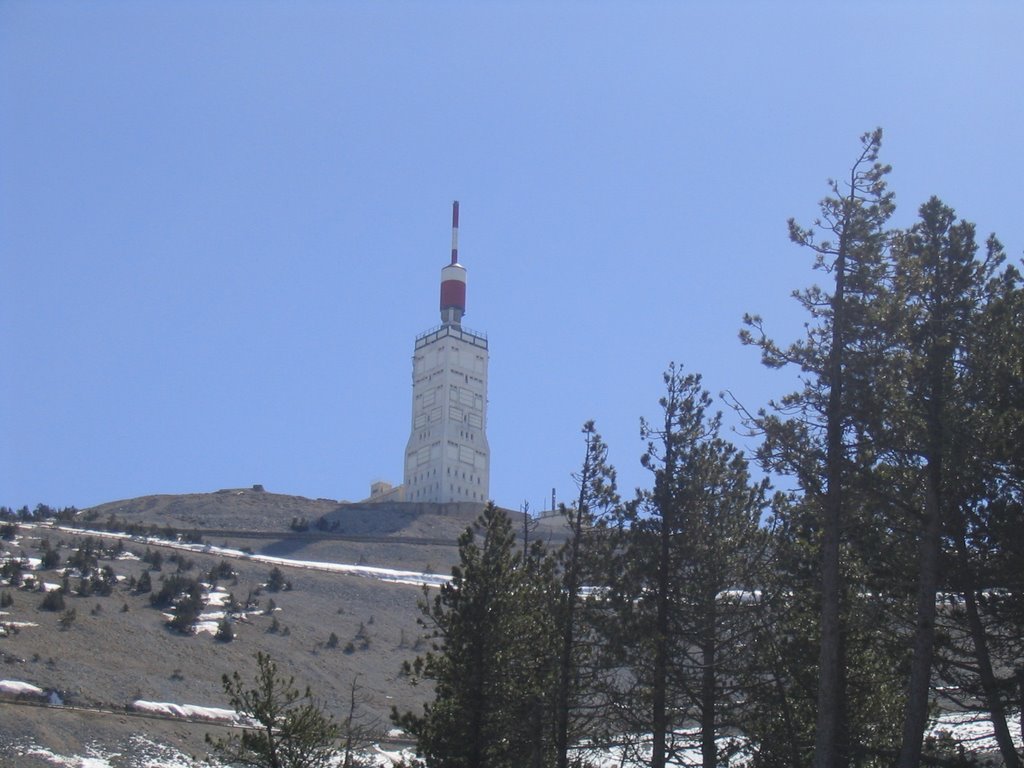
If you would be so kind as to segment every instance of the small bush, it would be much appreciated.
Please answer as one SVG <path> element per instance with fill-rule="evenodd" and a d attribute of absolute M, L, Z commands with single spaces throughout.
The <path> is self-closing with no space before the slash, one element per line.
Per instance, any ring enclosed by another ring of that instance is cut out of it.
<path fill-rule="evenodd" d="M 234 638 L 234 633 L 230 621 L 225 617 L 220 620 L 217 631 L 215 635 L 215 640 L 222 642 L 231 642 Z"/>
<path fill-rule="evenodd" d="M 208 574 L 208 580 L 215 585 L 219 579 L 231 579 L 234 575 L 230 563 L 226 560 L 222 559 L 218 565 L 212 567 Z"/>
<path fill-rule="evenodd" d="M 60 627 L 63 630 L 69 630 L 76 619 L 77 615 L 76 609 L 72 608 L 65 611 L 62 615 L 59 621 Z"/>
<path fill-rule="evenodd" d="M 150 595 L 151 605 L 156 608 L 166 608 L 172 605 L 178 597 L 184 593 L 192 593 L 198 590 L 201 592 L 198 582 L 194 579 L 177 574 L 173 574 L 164 580 L 159 591 Z"/>
<path fill-rule="evenodd" d="M 66 562 L 67 566 L 76 570 L 83 576 L 89 575 L 94 569 L 98 567 L 98 560 L 102 552 L 102 543 L 98 540 L 92 537 L 87 537 L 72 554 L 67 557 Z"/>
<path fill-rule="evenodd" d="M 174 618 L 167 624 L 173 629 L 184 634 L 192 634 L 195 624 L 203 608 L 202 591 L 198 583 L 194 583 L 185 594 L 177 598 L 173 604 Z"/>
<path fill-rule="evenodd" d="M 11 586 L 16 587 L 22 583 L 23 577 L 23 566 L 19 559 L 9 559 L 0 566 L 0 577 L 6 578 Z"/>
<path fill-rule="evenodd" d="M 85 577 L 82 577 L 76 590 L 76 594 L 81 597 L 89 597 L 92 593 L 92 584 L 89 578 Z"/>
<path fill-rule="evenodd" d="M 358 641 L 358 646 L 360 650 L 368 650 L 370 646 L 371 637 L 364 624 L 360 622 L 360 626 L 353 640 Z"/>
<path fill-rule="evenodd" d="M 195 566 L 194 561 L 182 554 L 175 552 L 167 557 L 168 562 L 176 564 L 178 573 L 184 573 L 193 570 Z"/>
<path fill-rule="evenodd" d="M 58 567 L 60 560 L 60 555 L 55 549 L 47 548 L 41 558 L 41 569 L 46 570 L 52 570 Z"/>
<path fill-rule="evenodd" d="M 159 550 L 151 550 L 147 547 L 146 551 L 142 558 L 144 562 L 147 562 L 150 566 L 150 570 L 158 571 L 162 570 L 163 556 Z"/>
<path fill-rule="evenodd" d="M 290 587 L 286 581 L 283 573 L 280 568 L 276 567 L 271 569 L 266 586 L 269 591 L 277 592 Z"/>
<path fill-rule="evenodd" d="M 41 610 L 54 611 L 61 611 L 65 609 L 64 595 L 62 590 L 52 590 L 47 592 L 44 596 L 40 606 Z"/>

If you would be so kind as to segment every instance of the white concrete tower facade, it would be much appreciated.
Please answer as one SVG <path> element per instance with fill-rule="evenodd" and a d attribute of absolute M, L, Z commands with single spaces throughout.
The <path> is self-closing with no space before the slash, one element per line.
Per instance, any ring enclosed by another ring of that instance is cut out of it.
<path fill-rule="evenodd" d="M 490 454 L 486 434 L 488 343 L 485 335 L 462 327 L 461 322 L 466 306 L 466 270 L 458 261 L 458 201 L 453 204 L 451 262 L 442 269 L 440 300 L 441 325 L 416 337 L 413 361 L 413 393 L 411 430 L 406 449 L 404 475 L 404 499 L 408 502 L 485 502 L 489 500 L 489 474 Z"/>

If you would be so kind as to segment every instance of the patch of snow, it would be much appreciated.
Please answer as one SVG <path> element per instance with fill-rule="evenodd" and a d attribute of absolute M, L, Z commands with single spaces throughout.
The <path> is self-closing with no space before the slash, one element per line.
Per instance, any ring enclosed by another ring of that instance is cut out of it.
<path fill-rule="evenodd" d="M 0 562 L 4 563 L 13 562 L 19 563 L 23 570 L 37 570 L 41 564 L 41 559 L 27 556 L 23 554 L 17 556 L 12 553 L 0 553 Z"/>
<path fill-rule="evenodd" d="M 110 762 L 104 757 L 95 757 L 96 752 L 92 749 L 94 756 L 86 757 L 59 755 L 49 750 L 35 747 L 26 750 L 25 754 L 29 756 L 38 757 L 54 765 L 69 768 L 111 768 Z"/>
<path fill-rule="evenodd" d="M 994 731 L 989 714 L 982 712 L 957 712 L 940 715 L 929 733 L 934 736 L 947 732 L 957 741 L 962 742 L 968 751 L 998 751 L 998 745 L 995 739 Z M 1020 713 L 1007 717 L 1007 724 L 1018 750 L 1022 747 L 1020 728 Z"/>
<path fill-rule="evenodd" d="M 651 752 L 650 744 L 641 743 L 630 750 L 631 755 L 626 755 L 624 748 L 618 747 L 595 753 L 587 749 L 587 759 L 600 768 L 641 768 L 649 763 Z M 696 766 L 702 764 L 699 728 L 676 731 L 671 738 L 676 742 L 675 753 L 679 757 L 679 761 L 666 763 L 672 766 Z M 730 768 L 741 768 L 750 765 L 752 757 L 749 747 L 743 739 L 732 739 L 738 748 L 724 764 Z M 719 740 L 719 749 L 727 744 L 725 740 Z"/>
<path fill-rule="evenodd" d="M 212 767 L 214 763 L 198 762 L 174 748 L 156 743 L 138 735 L 133 735 L 129 750 L 130 756 L 120 752 L 113 752 L 94 745 L 87 746 L 87 756 L 65 756 L 34 745 L 22 748 L 24 755 L 36 757 L 61 768 L 111 768 L 128 764 L 141 768 L 197 768 Z M 126 756 L 131 762 L 125 762 Z"/>
<path fill-rule="evenodd" d="M 213 606 L 222 606 L 227 603 L 230 597 L 230 593 L 226 590 L 220 587 L 218 587 L 208 592 L 206 596 L 206 604 Z"/>
<path fill-rule="evenodd" d="M 179 751 L 173 747 L 155 742 L 136 734 L 132 739 L 132 751 L 143 759 L 140 765 L 146 768 L 200 768 L 219 764 L 206 762 L 200 762 Z"/>
<path fill-rule="evenodd" d="M 22 681 L 10 680 L 0 680 L 0 693 L 11 695 L 24 695 L 45 696 L 44 690 L 34 685 Z"/>
<path fill-rule="evenodd" d="M 199 620 L 192 626 L 196 634 L 205 633 L 216 635 L 219 630 L 219 620 L 208 620 L 204 618 L 206 615 L 199 617 Z"/>
<path fill-rule="evenodd" d="M 409 764 L 415 755 L 413 750 L 404 749 L 399 751 L 391 751 L 382 749 L 378 744 L 373 746 L 374 751 L 372 758 L 377 768 L 391 768 L 396 765 L 404 765 Z"/>
<path fill-rule="evenodd" d="M 761 598 L 761 590 L 752 590 L 732 589 L 720 592 L 716 597 L 717 602 L 736 604 L 755 604 L 760 602 Z"/>
<path fill-rule="evenodd" d="M 229 709 L 190 705 L 181 705 L 177 704 L 137 700 L 131 703 L 131 708 L 141 712 L 185 719 L 199 719 L 214 722 L 221 722 L 233 724 L 246 724 L 247 720 L 233 710 Z"/>

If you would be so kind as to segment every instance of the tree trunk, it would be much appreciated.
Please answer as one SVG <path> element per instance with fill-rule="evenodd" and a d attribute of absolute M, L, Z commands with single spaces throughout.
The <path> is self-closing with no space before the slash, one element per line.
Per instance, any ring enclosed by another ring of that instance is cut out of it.
<path fill-rule="evenodd" d="M 914 635 L 910 677 L 905 708 L 901 750 L 898 763 L 899 768 L 916 768 L 920 763 L 924 733 L 928 719 L 930 685 L 935 638 L 936 596 L 938 590 L 941 548 L 941 512 L 939 485 L 941 476 L 941 459 L 933 458 L 926 467 L 926 486 L 924 526 L 920 543 L 919 577 L 916 612 L 917 621 Z"/>
<path fill-rule="evenodd" d="M 704 606 L 705 618 L 703 622 L 701 644 L 701 699 L 700 703 L 701 729 L 701 751 L 703 768 L 716 768 L 718 756 L 716 737 L 716 663 L 717 647 L 715 634 L 717 613 L 716 595 L 712 594 Z"/>
<path fill-rule="evenodd" d="M 835 264 L 835 293 L 832 300 L 832 332 L 829 356 L 829 395 L 826 414 L 826 490 L 822 515 L 821 576 L 821 596 L 818 703 L 814 758 L 814 768 L 840 768 L 848 763 L 841 735 L 845 732 L 843 682 L 840 567 L 843 469 L 843 421 L 844 403 L 843 392 L 845 329 L 845 296 L 846 238 L 844 230 Z"/>
<path fill-rule="evenodd" d="M 652 688 L 652 747 L 651 768 L 665 768 L 667 758 L 666 738 L 668 727 L 667 704 L 669 624 L 669 598 L 668 593 L 671 544 L 669 522 L 663 512 L 660 535 L 660 547 L 655 635 Z"/>
<path fill-rule="evenodd" d="M 936 597 L 940 581 L 940 564 L 942 548 L 944 459 L 947 441 L 944 428 L 947 394 L 944 371 L 954 355 L 948 344 L 937 341 L 945 337 L 946 315 L 943 297 L 944 292 L 941 264 L 936 264 L 937 275 L 934 279 L 937 285 L 931 293 L 933 314 L 928 323 L 929 339 L 926 356 L 927 374 L 926 430 L 924 452 L 926 456 L 924 514 L 919 550 L 917 603 L 910 676 L 905 707 L 901 750 L 898 764 L 899 768 L 915 768 L 919 765 L 927 720 L 936 628 Z"/>
<path fill-rule="evenodd" d="M 1018 706 L 1019 722 L 1021 742 L 1024 743 L 1024 667 L 1018 667 L 1016 673 L 1018 700 Z"/>
<path fill-rule="evenodd" d="M 957 538 L 958 558 L 960 562 L 963 593 L 971 638 L 986 706 L 990 716 L 999 750 L 1006 768 L 1021 768 L 1022 762 L 1016 750 L 1007 724 L 1005 707 L 996 683 L 984 627 L 977 604 L 976 587 L 968 559 L 967 547 L 962 525 Z"/>
<path fill-rule="evenodd" d="M 571 548 L 565 582 L 565 586 L 562 634 L 562 643 L 560 657 L 558 689 L 556 699 L 556 729 L 555 740 L 557 768 L 568 768 L 568 744 L 573 664 L 575 608 L 579 589 L 578 562 L 583 510 L 578 506 L 576 511 L 577 517 L 572 528 Z"/>

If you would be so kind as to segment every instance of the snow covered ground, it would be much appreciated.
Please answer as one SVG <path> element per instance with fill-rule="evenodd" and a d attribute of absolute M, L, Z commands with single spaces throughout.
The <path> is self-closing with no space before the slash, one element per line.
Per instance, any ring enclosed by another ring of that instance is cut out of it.
<path fill-rule="evenodd" d="M 136 760 L 133 764 L 139 768 L 218 768 L 215 762 L 196 761 L 175 749 L 154 742 L 140 735 L 131 738 L 131 751 Z M 85 755 L 64 755 L 33 745 L 20 746 L 20 754 L 39 758 L 61 768 L 115 768 L 114 760 L 124 757 L 122 753 L 91 746 Z M 991 734 L 991 724 L 985 719 L 969 714 L 943 716 L 934 726 L 931 732 L 948 731 L 957 739 L 973 745 L 974 750 L 995 749 L 995 744 Z M 135 710 L 162 715 L 205 719 L 213 722 L 238 723 L 238 717 L 233 711 L 213 708 L 142 701 L 135 701 L 132 706 Z M 391 768 L 412 756 L 408 750 L 387 750 L 375 744 L 371 751 L 365 755 L 378 768 Z M 604 756 L 593 757 L 601 768 L 641 768 L 641 764 L 624 761 L 621 754 L 612 752 Z M 699 749 L 685 755 L 682 763 L 672 764 L 677 768 L 700 765 Z M 745 755 L 739 755 L 729 764 L 734 768 L 740 768 L 750 761 Z M 1019 735 L 1019 720 L 1010 726 Z M 15 681 L 0 681 L 0 691 L 4 685 Z M 340 756 L 335 766 L 340 767 Z"/>
<path fill-rule="evenodd" d="M 45 696 L 44 690 L 36 686 L 26 682 L 13 680 L 0 680 L 0 694 L 17 697 L 22 696 L 42 697 Z"/>
<path fill-rule="evenodd" d="M 204 760 L 196 761 L 192 757 L 173 748 L 153 741 L 138 734 L 131 737 L 128 748 L 123 752 L 97 746 L 88 747 L 85 755 L 63 755 L 51 750 L 29 744 L 16 746 L 20 756 L 32 757 L 59 768 L 113 768 L 124 765 L 126 757 L 130 757 L 135 768 L 222 768 L 218 762 Z M 371 760 L 375 768 L 392 768 L 413 756 L 407 751 L 388 751 L 376 745 L 364 756 Z M 341 755 L 333 762 L 333 768 L 341 768 L 342 760 Z"/>

